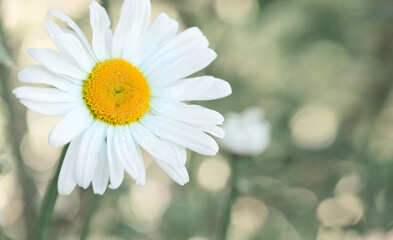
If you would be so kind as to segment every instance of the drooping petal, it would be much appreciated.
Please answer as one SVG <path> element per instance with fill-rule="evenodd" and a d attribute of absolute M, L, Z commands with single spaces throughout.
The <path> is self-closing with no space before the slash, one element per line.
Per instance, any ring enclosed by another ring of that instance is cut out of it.
<path fill-rule="evenodd" d="M 160 116 L 149 116 L 141 119 L 142 124 L 148 129 L 158 136 L 166 139 L 179 145 L 190 149 L 201 154 L 205 155 L 214 156 L 218 151 L 218 146 L 216 142 L 211 137 L 204 133 L 200 130 L 189 125 L 182 123 Z"/>
<path fill-rule="evenodd" d="M 31 100 L 31 101 L 46 102 L 75 102 L 79 101 L 83 98 L 82 97 L 81 93 L 71 93 L 65 92 L 56 88 L 47 88 L 27 86 L 23 86 L 17 88 L 13 90 L 13 93 L 17 98 Z"/>
<path fill-rule="evenodd" d="M 218 55 L 211 49 L 197 49 L 189 52 L 185 55 L 179 58 L 172 63 L 162 66 L 153 72 L 149 74 L 145 73 L 148 78 L 149 84 L 156 86 L 160 86 L 168 84 L 176 80 L 184 78 L 201 70 L 208 66 Z"/>
<path fill-rule="evenodd" d="M 230 84 L 223 80 L 209 76 L 198 77 L 179 80 L 169 87 L 165 88 L 160 88 L 152 89 L 152 94 L 155 96 L 160 96 L 177 100 L 182 101 L 193 101 L 212 100 L 222 98 L 227 96 L 231 94 L 232 90 Z"/>
<path fill-rule="evenodd" d="M 31 66 L 21 70 L 18 74 L 18 78 L 20 82 L 28 83 L 32 83 L 47 84 L 55 87 L 67 92 L 74 93 L 81 92 L 81 86 L 78 84 L 70 80 L 53 73 L 48 70 L 42 66 Z"/>
<path fill-rule="evenodd" d="M 145 172 L 143 160 L 141 154 L 139 147 L 135 144 L 133 139 L 128 130 L 128 126 L 116 126 L 114 134 L 114 142 L 115 150 L 117 158 L 122 163 L 123 167 L 132 178 L 136 180 L 138 185 L 143 186 L 145 182 Z"/>
<path fill-rule="evenodd" d="M 159 139 L 166 144 L 167 144 L 168 147 L 172 149 L 175 154 L 174 157 L 175 160 L 177 165 L 179 166 L 183 166 L 186 164 L 187 158 L 187 153 L 186 148 L 177 144 L 162 138 Z"/>
<path fill-rule="evenodd" d="M 147 26 L 150 16 L 150 0 L 125 0 L 122 7 L 120 19 L 117 26 L 113 37 L 112 48 L 112 58 L 119 58 L 124 57 L 127 59 L 124 54 L 131 54 L 131 52 L 136 46 L 139 42 L 142 36 L 142 32 Z"/>
<path fill-rule="evenodd" d="M 91 117 L 89 110 L 85 106 L 81 104 L 81 105 L 77 106 L 66 114 L 55 126 L 52 130 L 49 135 L 49 142 L 52 146 L 57 147 L 67 144 L 90 126 L 93 120 L 92 115 Z"/>
<path fill-rule="evenodd" d="M 83 80 L 87 78 L 88 73 L 82 70 L 75 61 L 72 57 L 62 54 L 51 49 L 45 48 L 33 49 L 35 48 L 29 48 L 27 51 L 28 54 L 40 63 L 46 68 L 51 71 L 58 74 L 66 75 L 79 80 Z"/>
<path fill-rule="evenodd" d="M 151 155 L 155 157 L 162 159 L 171 165 L 177 165 L 177 164 L 174 158 L 176 154 L 173 152 L 172 148 L 168 146 L 168 144 L 162 141 L 156 136 L 139 123 L 135 121 L 130 127 L 130 131 L 132 136 L 139 145 L 144 149 Z"/>
<path fill-rule="evenodd" d="M 97 157 L 97 165 L 94 171 L 94 174 L 92 182 L 93 189 L 94 193 L 102 195 L 105 191 L 108 185 L 109 177 L 110 173 L 108 160 L 107 145 L 105 141 L 101 146 Z"/>
<path fill-rule="evenodd" d="M 95 62 L 85 48 L 78 37 L 74 34 L 62 31 L 60 27 L 53 21 L 48 18 L 45 22 L 46 27 L 50 37 L 55 44 L 62 53 L 71 57 L 75 60 L 84 71 L 89 72 L 95 66 Z"/>
<path fill-rule="evenodd" d="M 58 180 L 58 190 L 60 195 L 68 195 L 72 192 L 75 187 L 77 183 L 75 173 L 75 166 L 79 149 L 80 143 L 82 136 L 81 134 L 80 136 L 76 137 L 70 144 L 68 149 L 67 150 L 61 169 Z"/>
<path fill-rule="evenodd" d="M 164 172 L 176 182 L 181 185 L 182 185 L 186 184 L 189 180 L 189 178 L 187 170 L 185 167 L 186 166 L 175 166 L 168 164 L 164 161 L 158 158 L 154 158 L 154 159 L 156 162 Z"/>
<path fill-rule="evenodd" d="M 112 32 L 110 28 L 111 23 L 108 15 L 104 8 L 100 6 L 97 2 L 93 1 L 89 6 L 90 10 L 90 21 L 92 29 L 92 44 L 94 52 L 98 60 L 102 62 L 111 58 L 111 52 Z"/>
<path fill-rule="evenodd" d="M 175 166 L 167 163 L 166 161 L 159 157 L 154 157 L 154 159 L 164 172 L 176 182 L 181 185 L 182 185 L 186 184 L 189 180 L 189 176 L 187 171 L 185 167 L 185 165 L 187 158 L 187 153 L 185 148 L 175 143 L 169 141 L 165 139 L 160 140 L 166 144 L 167 144 L 168 148 L 171 148 L 175 154 L 174 157 L 175 162 L 176 161 L 177 165 Z"/>
<path fill-rule="evenodd" d="M 225 134 L 225 130 L 220 127 L 215 125 L 194 125 L 194 127 L 199 129 L 216 137 L 220 138 L 224 138 Z"/>
<path fill-rule="evenodd" d="M 154 20 L 151 24 L 143 37 L 143 40 L 140 46 L 135 53 L 132 58 L 132 62 L 136 65 L 141 66 L 144 60 L 145 60 L 161 47 L 175 36 L 179 28 L 179 24 L 177 20 L 170 18 L 166 13 L 160 13 Z"/>
<path fill-rule="evenodd" d="M 48 11 L 48 15 L 54 16 L 55 17 L 67 23 L 70 28 L 74 30 L 85 48 L 88 52 L 92 58 L 92 59 L 96 61 L 96 57 L 95 56 L 92 48 L 89 42 L 84 34 L 77 24 L 70 18 L 62 12 L 56 9 L 52 9 Z"/>
<path fill-rule="evenodd" d="M 205 125 L 211 125 L 222 124 L 225 118 L 219 113 L 215 111 L 202 107 L 198 105 L 188 105 L 184 103 L 169 99 L 162 99 L 160 98 L 156 99 L 152 98 L 151 103 L 150 102 L 152 110 L 156 115 L 160 115 L 179 121 L 186 123 L 192 124 Z"/>
<path fill-rule="evenodd" d="M 94 121 L 92 125 L 83 133 L 83 137 L 81 141 L 80 146 L 76 168 L 76 173 L 77 181 L 80 186 L 84 188 L 88 187 L 92 181 L 94 174 L 95 174 L 94 169 L 96 168 L 98 160 L 98 152 L 105 141 L 106 131 L 106 125 L 98 121 Z"/>
<path fill-rule="evenodd" d="M 66 102 L 62 103 L 54 102 L 40 102 L 22 99 L 19 101 L 25 106 L 33 111 L 34 111 L 41 114 L 53 116 L 62 116 L 66 114 L 71 110 L 76 107 L 79 103 L 75 102 Z"/>
<path fill-rule="evenodd" d="M 109 126 L 107 130 L 107 145 L 108 159 L 109 165 L 110 179 L 111 185 L 110 183 L 109 188 L 114 189 L 118 188 L 122 182 L 124 177 L 124 170 L 121 162 L 118 158 L 116 154 L 115 142 L 114 141 L 115 136 L 114 132 L 114 128 L 113 126 Z"/>

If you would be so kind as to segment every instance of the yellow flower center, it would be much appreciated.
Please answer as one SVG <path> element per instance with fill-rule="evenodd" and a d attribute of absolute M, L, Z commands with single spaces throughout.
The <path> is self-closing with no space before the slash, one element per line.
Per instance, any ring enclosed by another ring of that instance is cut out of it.
<path fill-rule="evenodd" d="M 145 114 L 149 107 L 150 95 L 150 89 L 145 77 L 141 71 L 130 63 L 122 59 L 111 59 L 97 64 L 88 77 L 83 86 L 83 98 L 87 106 L 96 119 L 103 121 L 112 125 L 124 125 L 129 124 L 137 120 Z"/>

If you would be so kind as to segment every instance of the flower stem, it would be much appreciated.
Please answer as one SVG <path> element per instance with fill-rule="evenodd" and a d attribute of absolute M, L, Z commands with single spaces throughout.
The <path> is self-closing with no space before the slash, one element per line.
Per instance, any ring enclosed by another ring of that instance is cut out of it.
<path fill-rule="evenodd" d="M 239 157 L 233 155 L 233 156 L 229 157 L 228 160 L 230 164 L 232 172 L 232 182 L 231 187 L 227 201 L 224 210 L 222 221 L 222 226 L 221 231 L 218 239 L 225 240 L 227 239 L 228 230 L 230 223 L 230 218 L 231 208 L 236 199 L 238 195 L 238 191 L 236 187 L 239 177 L 239 161 L 241 161 L 242 160 L 237 158 Z"/>
<path fill-rule="evenodd" d="M 90 225 L 91 219 L 92 219 L 94 214 L 98 208 L 99 203 L 102 197 L 96 194 L 92 193 L 88 196 L 87 201 L 88 199 L 88 206 L 89 206 L 85 221 L 82 228 L 81 233 L 80 240 L 86 240 L 88 236 L 90 229 Z"/>
<path fill-rule="evenodd" d="M 63 162 L 68 148 L 68 143 L 63 149 L 61 155 L 59 159 L 57 168 L 55 174 L 49 184 L 47 191 L 43 200 L 39 216 L 37 221 L 33 238 L 35 240 L 41 240 L 45 239 L 47 231 L 46 231 L 51 221 L 53 211 L 58 194 L 57 183 L 61 168 Z"/>

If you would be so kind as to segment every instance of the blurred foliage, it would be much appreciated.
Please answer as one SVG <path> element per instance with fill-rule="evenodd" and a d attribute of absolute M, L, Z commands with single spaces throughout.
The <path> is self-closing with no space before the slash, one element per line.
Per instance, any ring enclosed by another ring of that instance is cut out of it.
<path fill-rule="evenodd" d="M 0 36 L 0 64 L 4 64 L 12 60 L 11 59 L 11 58 L 7 50 L 6 49 L 5 45 L 4 47 L 4 42 L 2 34 Z M 2 32 L 1 30 L 0 32 Z"/>
<path fill-rule="evenodd" d="M 223 152 L 213 159 L 190 153 L 188 165 L 191 181 L 184 188 L 174 184 L 153 164 L 148 164 L 147 186 L 139 190 L 129 177 L 117 191 L 108 190 L 104 196 L 92 196 L 91 190 L 75 190 L 70 196 L 58 198 L 49 239 L 78 239 L 87 226 L 89 239 L 188 239 L 192 240 L 219 239 L 224 221 L 224 212 L 231 190 L 238 191 L 231 208 L 228 239 L 307 240 L 356 240 L 387 239 L 393 223 L 393 97 L 393 2 L 380 0 L 274 0 L 152 0 L 152 7 L 154 12 L 164 11 L 181 22 L 182 28 L 199 25 L 220 57 L 203 73 L 225 79 L 231 83 L 234 94 L 222 100 L 199 103 L 222 112 L 240 111 L 249 106 L 255 105 L 264 108 L 266 118 L 272 123 L 272 141 L 265 154 L 246 159 L 236 159 Z M 1 108 L 1 126 L 16 125 L 8 130 L 19 129 L 15 137 L 1 127 L 1 134 L 18 140 L 8 144 L 0 141 L 4 154 L 0 155 L 0 239 L 28 239 L 28 231 L 34 224 L 27 211 L 33 211 L 32 217 L 39 210 L 40 200 L 50 177 L 59 151 L 46 146 L 47 124 L 39 138 L 37 131 L 42 116 L 27 114 L 27 129 L 23 123 L 25 119 L 16 100 L 8 101 L 3 90 L 2 100 L 9 108 Z M 25 66 L 35 64 L 24 54 L 27 47 L 50 47 L 43 22 L 47 8 L 56 7 L 75 17 L 89 36 L 88 1 L 71 1 L 64 5 L 54 1 L 4 0 L 0 2 L 0 17 L 5 35 L 0 35 L 0 48 L 1 80 L 12 86 L 17 86 L 16 72 Z M 28 164 L 26 159 L 18 165 L 18 156 L 10 150 L 19 151 L 18 142 L 23 136 L 40 141 L 39 155 L 22 144 L 21 151 L 36 157 L 36 164 Z M 105 1 L 114 23 L 119 17 L 122 0 Z M 234 185 L 226 171 L 231 161 L 242 161 L 237 165 L 238 181 Z M 205 163 L 214 167 L 210 173 L 200 166 Z M 17 63 L 13 65 L 8 63 L 11 58 L 4 47 L 9 48 L 12 57 Z M 381 238 L 370 237 L 376 231 Z M 27 177 L 16 174 L 17 169 Z M 214 184 L 224 182 L 223 188 Z M 223 164 L 212 164 L 212 160 Z"/>

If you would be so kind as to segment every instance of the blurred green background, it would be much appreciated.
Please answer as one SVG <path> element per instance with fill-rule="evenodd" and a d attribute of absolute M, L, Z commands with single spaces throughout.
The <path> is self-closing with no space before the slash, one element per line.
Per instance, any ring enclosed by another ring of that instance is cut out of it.
<path fill-rule="evenodd" d="M 104 196 L 94 196 L 91 189 L 85 190 L 77 189 L 70 196 L 58 198 L 48 239 L 136 239 L 211 240 L 222 239 L 227 215 L 230 220 L 226 239 L 241 240 L 393 240 L 393 216 L 393 1 L 371 0 L 152 0 L 153 17 L 162 11 L 181 22 L 181 29 L 199 25 L 220 57 L 201 74 L 210 74 L 230 82 L 234 90 L 231 96 L 222 100 L 200 103 L 224 113 L 231 111 L 241 111 L 249 106 L 259 106 L 265 110 L 265 115 L 272 125 L 272 140 L 267 150 L 260 156 L 241 159 L 222 152 L 215 157 L 205 157 L 190 152 L 188 165 L 191 181 L 183 187 L 176 185 L 146 155 L 147 181 L 145 188 L 137 187 L 128 176 L 118 190 L 107 190 Z M 55 47 L 46 33 L 44 25 L 47 10 L 53 8 L 62 10 L 76 21 L 90 38 L 91 33 L 88 11 L 89 0 L 0 0 L 0 82 L 0 239 L 28 239 L 33 228 L 47 184 L 52 175 L 61 150 L 51 147 L 47 142 L 48 133 L 59 118 L 44 116 L 24 109 L 10 92 L 18 83 L 16 75 L 19 70 L 35 63 L 25 52 L 28 47 Z M 112 0 L 104 2 L 115 27 L 119 17 L 122 0 Z M 238 193 L 230 208 L 225 208 L 232 191 Z M 234 169 L 239 176 L 237 183 L 233 184 L 231 177 Z M 236 161 L 236 169 L 231 168 L 230 161 Z"/>

